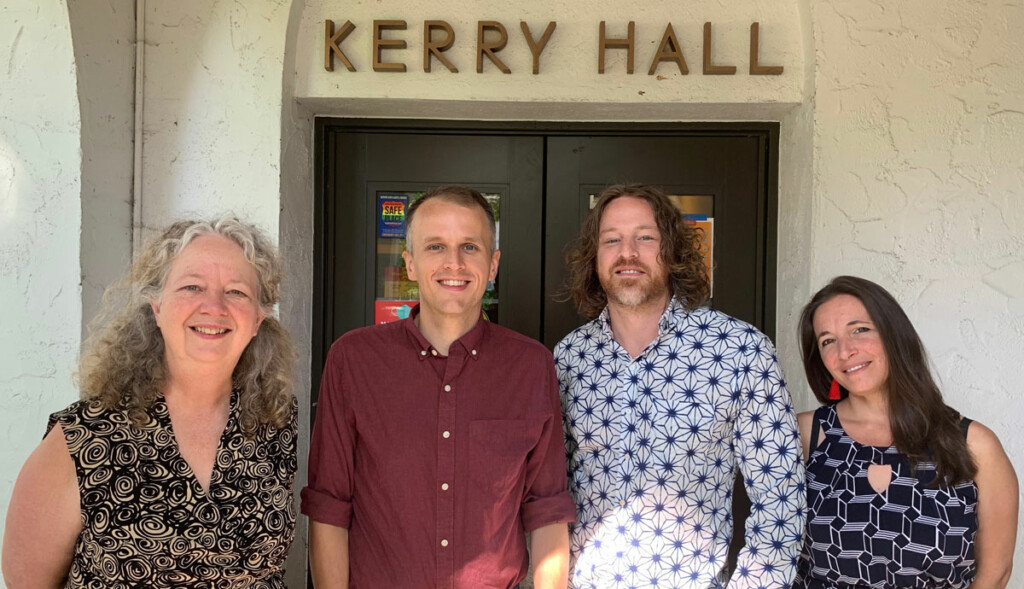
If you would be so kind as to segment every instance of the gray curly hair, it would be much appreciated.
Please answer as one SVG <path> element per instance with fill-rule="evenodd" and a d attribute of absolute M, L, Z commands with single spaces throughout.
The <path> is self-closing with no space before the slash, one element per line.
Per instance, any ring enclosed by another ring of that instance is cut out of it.
<path fill-rule="evenodd" d="M 98 402 L 108 410 L 123 404 L 135 425 L 141 426 L 149 420 L 146 411 L 162 393 L 167 376 L 164 361 L 164 342 L 150 304 L 159 298 L 173 261 L 187 245 L 199 236 L 212 234 L 226 237 L 238 245 L 255 270 L 258 282 L 258 304 L 266 317 L 240 358 L 233 372 L 233 386 L 239 391 L 238 406 L 240 425 L 245 433 L 252 435 L 258 426 L 268 423 L 280 429 L 289 423 L 295 402 L 292 392 L 292 368 L 296 354 L 289 335 L 272 313 L 280 295 L 282 263 L 273 243 L 260 229 L 231 216 L 225 216 L 212 220 L 184 220 L 173 223 L 148 243 L 128 274 L 109 288 L 104 295 L 102 311 L 92 323 L 79 366 L 78 376 L 82 399 Z"/>

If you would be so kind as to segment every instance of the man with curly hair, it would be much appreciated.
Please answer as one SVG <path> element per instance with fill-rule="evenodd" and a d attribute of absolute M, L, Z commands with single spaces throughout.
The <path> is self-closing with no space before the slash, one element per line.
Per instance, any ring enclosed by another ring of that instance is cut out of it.
<path fill-rule="evenodd" d="M 710 288 L 697 229 L 685 223 L 672 203 L 658 187 L 620 184 L 602 192 L 568 255 L 571 293 L 579 311 L 589 321 L 565 337 L 554 349 L 562 399 L 571 490 L 577 505 L 577 521 L 571 528 L 571 583 L 578 588 L 648 587 L 729 588 L 784 588 L 792 582 L 804 523 L 804 475 L 794 411 L 770 340 L 752 326 L 707 307 Z M 740 468 L 753 507 L 735 570 L 729 578 L 727 555 L 733 531 L 731 508 L 735 469 Z"/>

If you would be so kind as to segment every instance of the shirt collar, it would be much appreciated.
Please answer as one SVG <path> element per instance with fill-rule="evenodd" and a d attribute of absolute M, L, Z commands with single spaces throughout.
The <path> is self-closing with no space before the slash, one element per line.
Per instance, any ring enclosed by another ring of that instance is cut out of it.
<path fill-rule="evenodd" d="M 679 324 L 683 321 L 688 312 L 684 308 L 682 303 L 674 295 L 670 300 L 669 304 L 659 319 L 659 339 L 668 333 L 674 332 Z M 614 338 L 611 328 L 611 320 L 608 306 L 606 306 L 596 320 L 603 335 L 610 339 Z"/>
<path fill-rule="evenodd" d="M 464 348 L 466 355 L 476 360 L 480 358 L 480 348 L 488 328 L 489 321 L 483 318 L 482 314 L 472 329 L 452 343 L 449 349 L 449 356 L 452 348 L 459 346 Z M 436 356 L 436 350 L 423 335 L 414 321 L 420 310 L 420 305 L 416 304 L 406 319 L 402 320 L 406 332 L 412 341 L 419 359 L 423 360 L 432 355 Z"/>
<path fill-rule="evenodd" d="M 683 304 L 677 297 L 673 296 L 668 306 L 659 320 L 659 335 L 664 335 L 670 332 L 674 332 L 684 319 L 689 312 L 684 308 Z"/>

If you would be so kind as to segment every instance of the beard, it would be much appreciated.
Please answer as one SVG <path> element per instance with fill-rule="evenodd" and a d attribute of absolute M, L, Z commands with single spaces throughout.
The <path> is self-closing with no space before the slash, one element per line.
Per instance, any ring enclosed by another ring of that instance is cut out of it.
<path fill-rule="evenodd" d="M 639 308 L 661 297 L 668 292 L 667 281 L 661 272 L 655 273 L 646 265 L 636 262 L 628 263 L 624 260 L 618 260 L 612 267 L 608 275 L 600 277 L 600 282 L 609 302 L 625 308 Z M 621 266 L 639 267 L 645 274 L 633 277 L 622 277 L 614 273 Z"/>

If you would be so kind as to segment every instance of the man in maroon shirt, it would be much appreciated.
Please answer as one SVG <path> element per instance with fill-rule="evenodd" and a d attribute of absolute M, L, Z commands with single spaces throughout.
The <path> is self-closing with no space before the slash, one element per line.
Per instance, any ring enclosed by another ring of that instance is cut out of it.
<path fill-rule="evenodd" d="M 476 589 L 513 587 L 524 578 L 529 564 L 524 533 L 530 531 L 537 589 L 567 587 L 568 540 L 567 523 L 575 519 L 575 506 L 568 492 L 557 382 L 551 353 L 539 343 L 481 318 L 482 297 L 498 266 L 493 213 L 483 196 L 471 188 L 451 186 L 433 190 L 409 207 L 406 261 L 408 276 L 419 284 L 420 303 L 408 320 L 350 331 L 332 345 L 325 367 L 310 452 L 308 486 L 302 490 L 302 512 L 310 517 L 310 557 L 315 587 Z"/>

